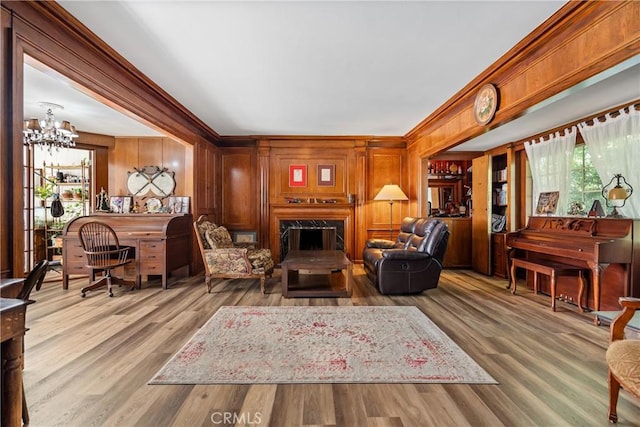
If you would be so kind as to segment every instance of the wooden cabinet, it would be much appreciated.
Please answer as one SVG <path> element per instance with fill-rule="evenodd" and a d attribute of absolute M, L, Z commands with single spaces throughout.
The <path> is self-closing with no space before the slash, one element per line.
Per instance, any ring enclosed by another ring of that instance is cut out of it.
<path fill-rule="evenodd" d="M 471 241 L 471 218 L 440 218 L 449 228 L 450 234 L 446 253 L 443 262 L 443 267 L 448 268 L 468 268 L 472 266 L 471 257 L 472 252 Z"/>
<path fill-rule="evenodd" d="M 505 231 L 500 233 L 492 233 L 491 254 L 492 254 L 491 261 L 492 271 L 493 275 L 503 278 L 508 278 L 508 270 L 506 252 L 506 235 Z"/>

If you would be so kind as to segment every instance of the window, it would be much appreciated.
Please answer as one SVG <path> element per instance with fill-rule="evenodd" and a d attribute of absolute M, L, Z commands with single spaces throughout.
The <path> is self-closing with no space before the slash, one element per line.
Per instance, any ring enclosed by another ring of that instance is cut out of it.
<path fill-rule="evenodd" d="M 598 174 L 591 161 L 591 157 L 585 144 L 575 145 L 571 175 L 571 181 L 569 195 L 569 205 L 567 208 L 569 214 L 586 214 L 596 199 L 602 201 L 602 183 Z M 571 211 L 573 206 L 579 207 L 575 211 Z M 564 213 L 558 212 L 561 216 Z"/>

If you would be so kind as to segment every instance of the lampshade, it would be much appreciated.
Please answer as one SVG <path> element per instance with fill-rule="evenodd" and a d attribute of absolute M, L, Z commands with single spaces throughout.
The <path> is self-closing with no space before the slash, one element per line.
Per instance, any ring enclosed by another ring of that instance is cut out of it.
<path fill-rule="evenodd" d="M 383 186 L 383 187 L 374 198 L 374 200 L 395 201 L 395 200 L 404 201 L 409 200 L 408 198 L 398 185 L 392 184 L 388 184 Z"/>
<path fill-rule="evenodd" d="M 622 186 L 616 186 L 610 190 L 608 194 L 608 198 L 610 201 L 619 200 L 624 200 L 628 197 L 628 193 L 626 189 L 621 187 Z"/>

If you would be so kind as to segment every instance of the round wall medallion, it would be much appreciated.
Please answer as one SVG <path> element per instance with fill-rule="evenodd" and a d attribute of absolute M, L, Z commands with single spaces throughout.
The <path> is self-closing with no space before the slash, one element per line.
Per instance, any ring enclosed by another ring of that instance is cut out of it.
<path fill-rule="evenodd" d="M 493 118 L 498 106 L 498 95 L 497 88 L 492 84 L 486 84 L 481 87 L 476 97 L 474 105 L 474 117 L 477 123 L 481 125 L 487 125 Z"/>

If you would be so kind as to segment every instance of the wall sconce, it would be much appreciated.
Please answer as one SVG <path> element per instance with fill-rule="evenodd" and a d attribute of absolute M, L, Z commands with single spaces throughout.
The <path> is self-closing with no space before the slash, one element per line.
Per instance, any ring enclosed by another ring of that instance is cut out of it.
<path fill-rule="evenodd" d="M 604 186 L 602 190 L 602 195 L 606 202 L 607 207 L 613 207 L 612 212 L 606 217 L 615 218 L 623 218 L 624 216 L 617 211 L 617 208 L 622 208 L 625 204 L 627 199 L 631 196 L 633 189 L 621 174 L 616 174 L 607 185 Z M 614 180 L 617 182 L 612 186 Z"/>

